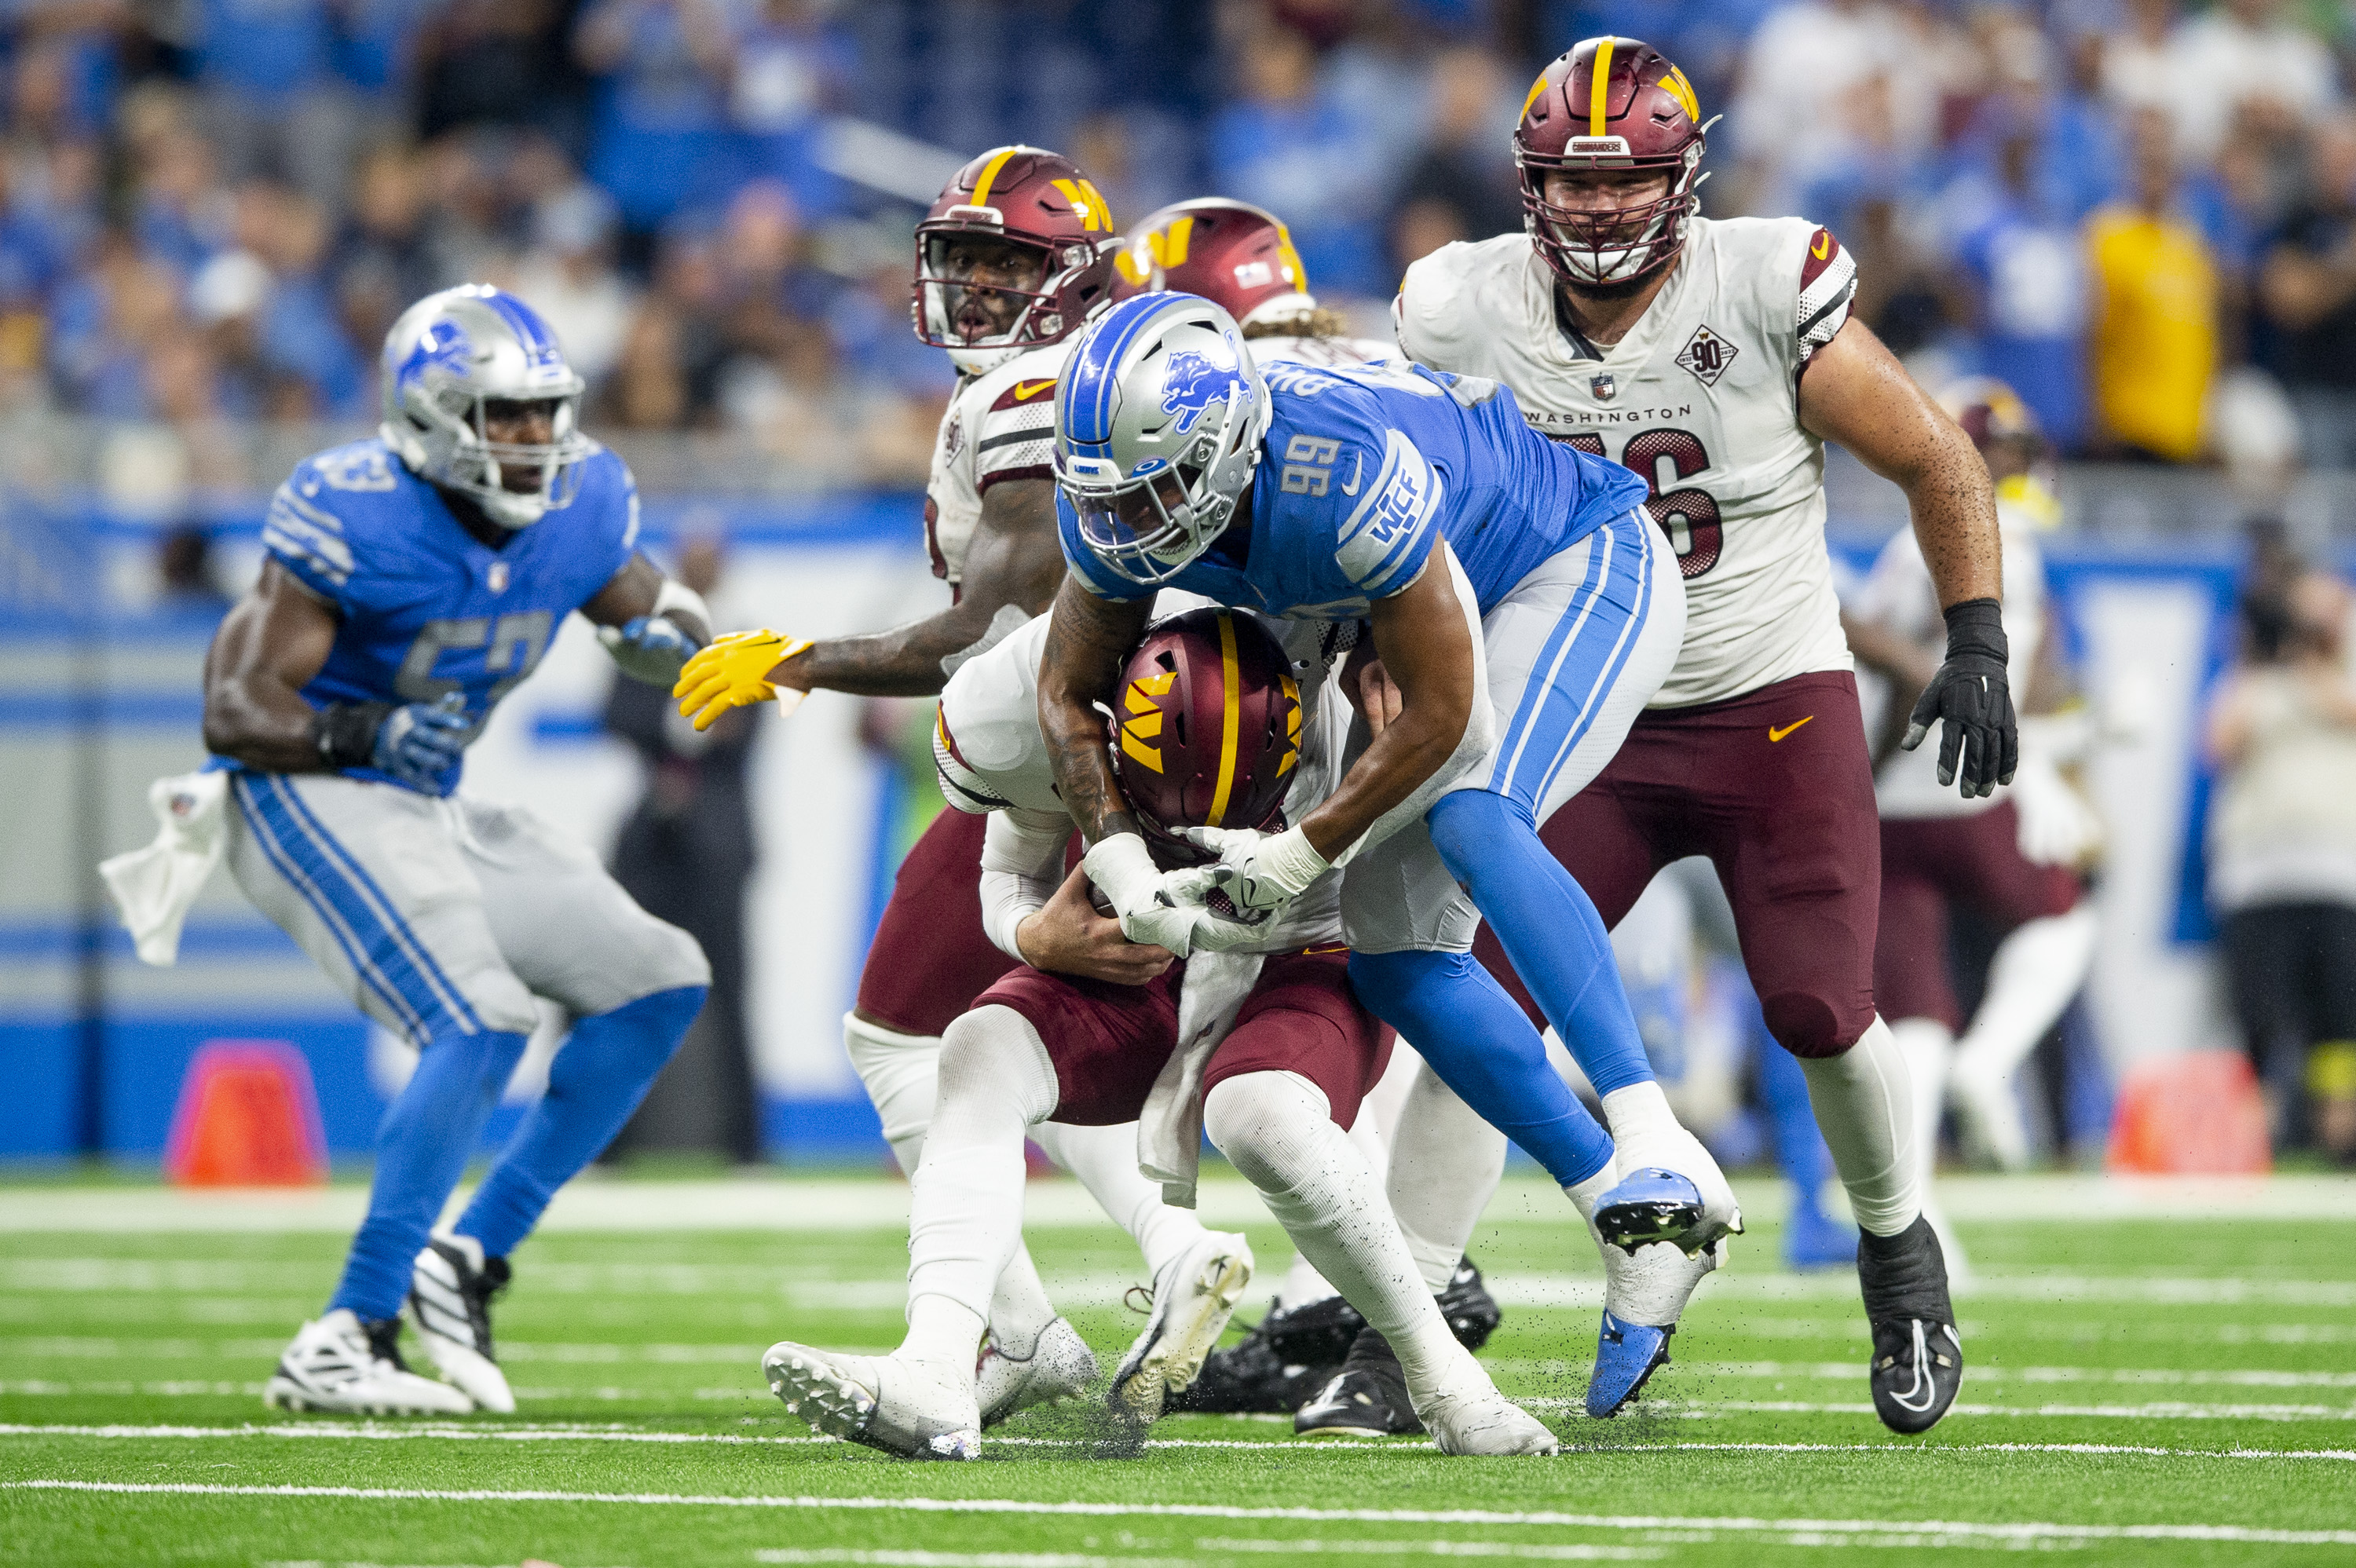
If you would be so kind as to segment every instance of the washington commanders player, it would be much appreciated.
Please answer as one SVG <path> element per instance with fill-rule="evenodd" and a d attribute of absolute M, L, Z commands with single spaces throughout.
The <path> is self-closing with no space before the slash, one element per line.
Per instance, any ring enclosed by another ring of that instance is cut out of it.
<path fill-rule="evenodd" d="M 1423 364 L 1503 381 L 1537 430 L 1635 469 L 1653 491 L 1646 507 L 1676 546 L 1690 615 L 1677 665 L 1602 773 L 1547 824 L 1544 840 L 1614 923 L 1663 865 L 1693 853 L 1711 857 L 1733 904 L 1746 962 L 1774 1037 L 1803 1060 L 1815 1111 L 1862 1229 L 1858 1264 L 1874 1343 L 1869 1375 L 1878 1413 L 1895 1431 L 1922 1432 L 1943 1416 L 1960 1385 L 1962 1360 L 1940 1247 L 1922 1214 L 1905 1061 L 1872 1005 L 1879 839 L 1869 753 L 1822 533 L 1824 442 L 1835 440 L 1905 491 L 1946 627 L 1946 656 L 1912 710 L 1909 748 L 1943 720 L 1938 777 L 1976 797 L 2011 777 L 2018 750 L 1999 609 L 2000 556 L 1989 476 L 1970 442 L 1849 311 L 1856 265 L 1829 231 L 1801 219 L 1705 220 L 1696 196 L 1708 125 L 1685 75 L 1644 43 L 1609 37 L 1584 41 L 1549 65 L 1528 91 L 1514 137 L 1528 235 L 1449 245 L 1409 268 L 1395 308 L 1402 349 Z M 1494 970 L 1510 968 L 1486 933 L 1481 951 Z"/>
<path fill-rule="evenodd" d="M 956 667 L 1050 604 L 1063 572 L 1051 476 L 1054 389 L 1072 336 L 1111 298 L 1120 236 L 1097 187 L 1070 159 L 1035 147 L 1012 144 L 977 156 L 950 179 L 916 230 L 913 313 L 917 336 L 948 353 L 961 373 L 936 444 L 924 513 L 932 571 L 951 584 L 951 603 L 937 613 L 879 633 L 812 642 L 765 629 L 720 639 L 684 669 L 676 692 L 701 729 L 732 706 L 824 689 L 861 695 L 922 697 L 939 692 Z M 1015 965 L 984 933 L 977 891 L 982 819 L 945 810 L 904 859 L 844 1026 L 846 1047 L 904 1170 L 916 1171 L 934 1103 L 941 1034 L 977 996 Z M 1078 1390 L 1096 1371 L 1085 1342 L 1054 1313 L 1029 1258 L 1018 1246 L 993 1309 L 981 1398 L 985 1421 Z M 1042 1127 L 1037 1141 L 1138 1238 L 1155 1277 L 1200 1252 L 1233 1253 L 1242 1238 L 1205 1232 L 1189 1212 L 1162 1205 L 1158 1189 L 1137 1174 L 1131 1139 L 1119 1129 Z"/>
<path fill-rule="evenodd" d="M 1230 197 L 1193 198 L 1163 208 L 1135 226 L 1116 261 L 1120 293 L 1170 290 L 1210 299 L 1235 317 L 1257 361 L 1284 359 L 1328 367 L 1371 363 L 1398 357 L 1392 343 L 1352 336 L 1344 316 L 1319 304 L 1286 225 L 1267 209 Z"/>

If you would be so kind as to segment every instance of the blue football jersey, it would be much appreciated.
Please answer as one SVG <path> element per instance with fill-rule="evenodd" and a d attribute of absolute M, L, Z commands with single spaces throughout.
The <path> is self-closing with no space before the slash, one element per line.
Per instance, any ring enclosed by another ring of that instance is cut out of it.
<path fill-rule="evenodd" d="M 316 707 L 334 702 L 433 702 L 459 692 L 477 731 L 498 701 L 532 672 L 562 619 L 597 593 L 631 558 L 639 527 L 635 483 L 621 458 L 600 447 L 582 463 L 575 498 L 490 549 L 466 530 L 434 487 L 410 472 L 380 440 L 370 439 L 319 453 L 303 462 L 272 498 L 262 538 L 269 555 L 332 607 L 339 623 L 329 656 L 301 694 Z M 442 795 L 455 789 L 462 767 L 455 764 L 438 782 Z M 394 783 L 372 768 L 351 768 L 346 776 Z"/>
<path fill-rule="evenodd" d="M 1239 560 L 1223 544 L 1188 565 L 1168 585 L 1237 606 L 1299 618 L 1350 619 L 1414 581 L 1439 538 L 1449 540 L 1486 613 L 1538 564 L 1644 500 L 1645 485 L 1630 470 L 1548 440 L 1527 427 L 1509 390 L 1493 381 L 1395 364 L 1328 368 L 1274 359 L 1262 368 L 1272 397 L 1272 420 L 1252 486 L 1249 544 Z M 1155 592 L 1107 570 L 1081 542 L 1076 511 L 1059 495 L 1059 528 L 1066 560 L 1091 590 L 1109 601 L 1136 600 Z"/>

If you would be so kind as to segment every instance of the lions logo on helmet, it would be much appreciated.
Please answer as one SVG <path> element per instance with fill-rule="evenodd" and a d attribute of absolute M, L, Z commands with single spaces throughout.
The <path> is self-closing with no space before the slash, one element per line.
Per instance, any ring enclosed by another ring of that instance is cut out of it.
<path fill-rule="evenodd" d="M 579 464 L 596 448 L 576 425 L 584 381 L 569 365 L 552 330 L 522 301 L 496 287 L 470 283 L 429 295 L 406 310 L 389 332 L 382 353 L 382 438 L 406 466 L 431 484 L 468 496 L 497 525 L 522 528 L 573 500 Z M 490 403 L 548 403 L 552 439 L 543 443 L 494 442 L 487 432 L 486 410 Z"/>
<path fill-rule="evenodd" d="M 1215 403 L 1224 402 L 1238 379 L 1233 366 L 1221 366 L 1201 353 L 1183 352 L 1170 355 L 1165 374 L 1161 409 L 1165 413 L 1176 416 L 1179 432 L 1190 432 L 1203 413 Z"/>

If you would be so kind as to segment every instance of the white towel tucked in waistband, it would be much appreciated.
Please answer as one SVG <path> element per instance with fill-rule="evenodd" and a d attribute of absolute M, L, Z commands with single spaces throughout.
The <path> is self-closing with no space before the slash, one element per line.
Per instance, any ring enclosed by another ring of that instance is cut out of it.
<path fill-rule="evenodd" d="M 166 967 L 175 963 L 186 915 L 226 850 L 228 772 L 210 772 L 159 778 L 151 784 L 147 798 L 160 827 L 156 837 L 147 847 L 108 859 L 98 868 L 143 962 Z"/>
<path fill-rule="evenodd" d="M 1258 983 L 1264 961 L 1263 954 L 1203 951 L 1189 957 L 1180 993 L 1176 1047 L 1155 1081 L 1139 1118 L 1138 1148 L 1141 1173 L 1163 1184 L 1163 1203 L 1188 1210 L 1195 1207 L 1203 1121 L 1202 1082 L 1210 1057 L 1234 1026 L 1241 1007 Z"/>

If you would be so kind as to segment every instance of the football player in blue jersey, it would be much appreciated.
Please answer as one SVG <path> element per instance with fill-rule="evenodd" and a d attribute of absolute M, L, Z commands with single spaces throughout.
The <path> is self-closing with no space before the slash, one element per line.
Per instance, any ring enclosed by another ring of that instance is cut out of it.
<path fill-rule="evenodd" d="M 1056 463 L 1067 576 L 1057 599 L 1038 690 L 1062 794 L 1090 843 L 1084 866 L 1132 938 L 1183 952 L 1231 943 L 1239 924 L 1208 904 L 1216 888 L 1246 919 L 1281 906 L 1329 866 L 1339 865 L 1354 985 L 1463 1099 L 1546 1166 L 1602 1242 L 1612 1278 L 1595 1381 L 1616 1411 L 1661 1361 L 1667 1328 L 1740 1218 L 1716 1163 L 1672 1115 L 1650 1069 L 1594 906 L 1538 842 L 1537 826 L 1602 767 L 1674 663 L 1685 622 L 1681 580 L 1630 472 L 1535 434 L 1500 386 L 1411 367 L 1256 366 L 1230 316 L 1207 300 L 1162 293 L 1119 304 L 1080 339 L 1057 392 Z M 1096 706 L 1115 697 L 1115 673 L 1163 585 L 1273 614 L 1365 624 L 1379 676 L 1358 658 L 1344 677 L 1362 711 L 1355 761 L 1334 795 L 1283 832 L 1195 829 L 1215 867 L 1166 872 L 1156 866 L 1114 776 Z M 1485 916 L 1602 1098 L 1609 1137 L 1547 1064 L 1541 1040 L 1468 952 Z"/>
<path fill-rule="evenodd" d="M 522 302 L 497 289 L 471 284 L 428 296 L 402 315 L 383 347 L 380 435 L 307 458 L 271 500 L 261 579 L 221 624 L 206 663 L 204 741 L 231 776 L 228 859 L 239 884 L 369 1016 L 418 1048 L 418 1066 L 381 1123 L 369 1209 L 327 1312 L 297 1332 L 265 1388 L 266 1403 L 294 1409 L 417 1413 L 514 1409 L 493 1352 L 487 1303 L 510 1277 L 507 1259 L 561 1186 L 602 1150 L 635 1108 L 701 1008 L 711 973 L 694 940 L 637 907 L 589 852 L 524 810 L 457 794 L 465 750 L 499 699 L 531 673 L 562 619 L 577 610 L 594 624 L 625 675 L 667 686 L 712 634 L 703 603 L 637 551 L 638 502 L 626 465 L 576 428 L 582 384 L 547 325 Z M 578 1020 L 552 1063 L 547 1090 L 449 1232 L 430 1233 L 535 1025 L 537 995 Z M 405 1300 L 444 1382 L 407 1371 L 396 1345 Z"/>

